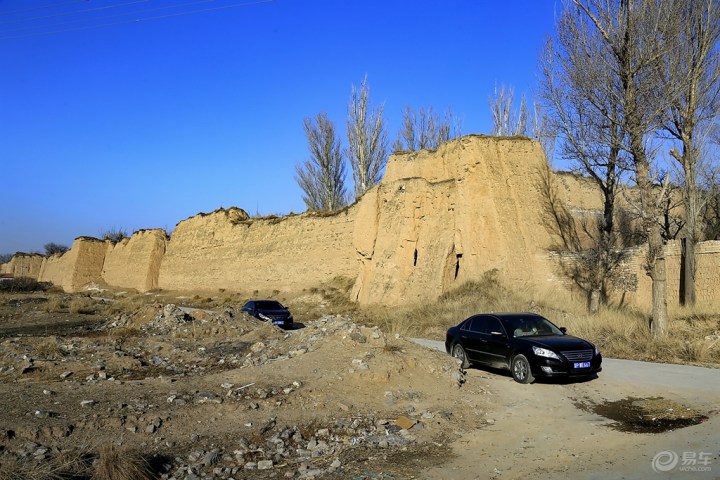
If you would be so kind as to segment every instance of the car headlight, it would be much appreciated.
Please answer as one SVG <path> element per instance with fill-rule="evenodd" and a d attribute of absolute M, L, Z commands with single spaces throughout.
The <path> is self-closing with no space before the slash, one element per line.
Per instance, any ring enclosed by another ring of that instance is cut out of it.
<path fill-rule="evenodd" d="M 600 355 L 600 351 L 598 347 L 596 345 L 594 348 L 594 352 L 595 356 L 596 356 Z"/>
<path fill-rule="evenodd" d="M 552 358 L 559 360 L 561 360 L 560 359 L 556 353 L 550 350 L 544 348 L 533 346 L 532 348 L 534 354 L 541 357 Z"/>
<path fill-rule="evenodd" d="M 258 313 L 258 317 L 263 320 L 269 321 L 273 320 L 271 318 L 261 313 Z"/>

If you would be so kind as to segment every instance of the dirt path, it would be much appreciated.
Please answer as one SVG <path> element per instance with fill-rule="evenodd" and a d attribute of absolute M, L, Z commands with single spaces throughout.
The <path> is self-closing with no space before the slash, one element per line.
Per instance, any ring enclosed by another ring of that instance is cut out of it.
<path fill-rule="evenodd" d="M 482 479 L 486 478 L 521 479 L 529 478 L 624 479 L 716 479 L 720 478 L 720 370 L 693 367 L 607 359 L 604 363 L 604 370 L 597 379 L 583 382 L 537 383 L 528 386 L 517 384 L 509 375 L 473 368 L 468 371 L 466 383 L 474 388 L 481 387 L 489 392 L 497 407 L 486 414 L 486 427 L 466 434 L 452 444 L 455 457 L 445 465 L 422 472 L 419 477 L 425 479 Z M 681 404 L 707 416 L 708 420 L 697 425 L 661 433 L 629 433 L 615 430 L 607 418 L 577 407 L 579 403 L 595 405 L 629 398 L 660 397 Z M 672 461 L 674 452 L 679 458 L 675 467 L 658 472 L 653 469 L 653 459 L 659 454 L 659 462 Z M 440 341 L 428 344 L 437 349 L 444 348 Z"/>

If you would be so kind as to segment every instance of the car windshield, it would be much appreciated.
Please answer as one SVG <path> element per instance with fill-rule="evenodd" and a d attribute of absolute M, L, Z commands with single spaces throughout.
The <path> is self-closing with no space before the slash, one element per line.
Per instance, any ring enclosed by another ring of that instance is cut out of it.
<path fill-rule="evenodd" d="M 284 308 L 279 302 L 275 301 L 260 301 L 256 302 L 256 309 L 261 310 L 283 310 Z"/>
<path fill-rule="evenodd" d="M 517 316 L 506 318 L 505 321 L 508 331 L 512 333 L 513 337 L 532 336 L 555 335 L 563 335 L 563 332 L 545 318 L 538 316 Z"/>

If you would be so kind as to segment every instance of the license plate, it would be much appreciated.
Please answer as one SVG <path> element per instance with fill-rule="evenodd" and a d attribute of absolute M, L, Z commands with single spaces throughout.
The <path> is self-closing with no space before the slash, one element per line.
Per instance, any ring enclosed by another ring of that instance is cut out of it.
<path fill-rule="evenodd" d="M 278 320 L 272 322 L 274 323 L 272 324 L 277 325 L 281 325 L 285 322 L 281 321 L 276 321 Z M 588 365 L 589 367 L 589 364 Z"/>
<path fill-rule="evenodd" d="M 589 362 L 578 362 L 574 363 L 574 368 L 576 369 L 589 368 L 591 367 L 591 363 Z"/>

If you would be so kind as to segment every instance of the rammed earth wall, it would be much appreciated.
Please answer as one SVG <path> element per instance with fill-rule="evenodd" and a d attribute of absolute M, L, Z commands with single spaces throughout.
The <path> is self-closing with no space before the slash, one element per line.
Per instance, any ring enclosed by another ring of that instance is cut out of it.
<path fill-rule="evenodd" d="M 568 281 L 559 274 L 559 256 L 550 253 L 559 240 L 549 220 L 542 180 L 546 162 L 539 144 L 523 138 L 500 138 L 469 135 L 444 144 L 437 151 L 401 152 L 390 157 L 383 181 L 364 195 L 355 205 L 332 215 L 307 214 L 251 220 L 242 209 L 230 208 L 181 220 L 169 239 L 162 230 L 139 231 L 117 244 L 84 237 L 77 239 L 68 253 L 43 259 L 40 268 L 33 267 L 33 259 L 15 258 L 1 270 L 16 272 L 24 264 L 43 281 L 50 281 L 68 291 L 77 291 L 89 282 L 100 281 L 116 287 L 145 291 L 156 289 L 187 291 L 301 291 L 340 276 L 356 279 L 351 298 L 361 303 L 398 304 L 430 300 L 467 281 L 481 278 L 486 271 L 497 269 L 503 280 L 516 287 L 572 292 Z M 578 223 L 601 215 L 602 197 L 591 181 L 567 174 L 553 174 L 556 197 Z M 705 306 L 720 306 L 720 242 L 704 242 L 697 249 L 698 304 Z M 644 307 L 650 304 L 650 282 L 644 271 L 644 251 L 641 247 L 632 251 L 625 265 L 628 291 L 613 292 L 613 300 Z M 679 302 L 680 247 L 671 241 L 666 250 L 670 306 Z"/>

